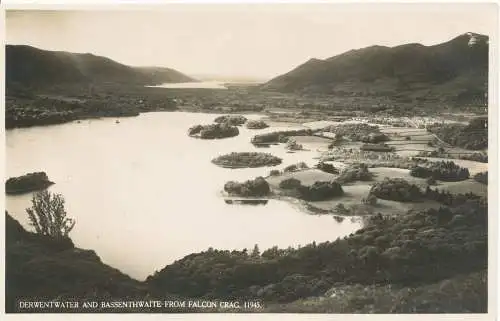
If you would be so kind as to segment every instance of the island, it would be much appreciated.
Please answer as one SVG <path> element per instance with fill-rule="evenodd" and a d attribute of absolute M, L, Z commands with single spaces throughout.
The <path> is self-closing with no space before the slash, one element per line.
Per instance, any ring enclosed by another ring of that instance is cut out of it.
<path fill-rule="evenodd" d="M 54 182 L 51 182 L 45 172 L 33 172 L 17 177 L 11 177 L 6 181 L 5 186 L 6 194 L 21 194 L 30 192 L 35 191 L 42 190 L 54 184 Z"/>
<path fill-rule="evenodd" d="M 225 115 L 215 118 L 214 121 L 216 123 L 223 123 L 228 124 L 234 126 L 238 126 L 243 125 L 246 121 L 247 123 L 247 118 L 241 115 Z"/>
<path fill-rule="evenodd" d="M 267 123 L 261 120 L 251 120 L 246 123 L 246 127 L 249 129 L 261 129 L 268 128 L 269 126 Z"/>
<path fill-rule="evenodd" d="M 218 124 L 202 125 L 197 125 L 189 128 L 188 133 L 189 136 L 204 139 L 215 139 L 228 138 L 233 137 L 239 135 L 239 131 L 237 127 L 230 125 L 226 123 L 216 123 Z"/>
<path fill-rule="evenodd" d="M 232 153 L 220 156 L 212 160 L 212 163 L 222 167 L 229 168 L 251 168 L 269 166 L 274 166 L 278 165 L 282 163 L 282 159 L 273 155 L 268 153 L 248 152 L 232 152 Z"/>

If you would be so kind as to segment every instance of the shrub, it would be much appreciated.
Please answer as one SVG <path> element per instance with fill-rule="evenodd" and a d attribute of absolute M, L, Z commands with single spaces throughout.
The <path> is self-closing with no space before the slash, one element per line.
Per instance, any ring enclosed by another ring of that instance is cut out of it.
<path fill-rule="evenodd" d="M 64 207 L 65 200 L 61 194 L 53 194 L 45 190 L 34 194 L 32 198 L 32 207 L 26 209 L 31 224 L 34 228 L 37 234 L 49 236 L 58 239 L 67 238 L 70 231 L 74 228 L 75 220 L 71 218 L 66 217 L 67 214 Z"/>
<path fill-rule="evenodd" d="M 289 178 L 284 180 L 283 180 L 279 183 L 279 187 L 283 189 L 296 189 L 300 187 L 301 185 L 301 181 L 297 179 L 293 178 Z"/>

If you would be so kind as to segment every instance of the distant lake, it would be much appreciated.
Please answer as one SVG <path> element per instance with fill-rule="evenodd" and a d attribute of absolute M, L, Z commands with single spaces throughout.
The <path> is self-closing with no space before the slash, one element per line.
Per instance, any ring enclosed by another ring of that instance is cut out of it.
<path fill-rule="evenodd" d="M 170 88 L 199 88 L 220 89 L 226 89 L 228 88 L 224 86 L 224 82 L 212 81 L 208 81 L 204 82 L 197 82 L 175 83 L 165 83 L 160 85 L 152 86 L 146 86 L 149 87 Z"/>
<path fill-rule="evenodd" d="M 232 180 L 240 181 L 268 174 L 271 168 L 236 169 L 219 168 L 210 162 L 216 156 L 230 152 L 261 151 L 273 153 L 285 160 L 277 169 L 302 161 L 314 166 L 316 151 L 286 153 L 284 146 L 272 146 L 264 150 L 254 147 L 249 140 L 254 134 L 280 129 L 276 127 L 253 131 L 240 127 L 240 136 L 218 140 L 201 140 L 187 136 L 187 129 L 194 124 L 210 124 L 217 114 L 173 112 L 155 112 L 129 118 L 121 118 L 118 124 L 113 118 L 98 119 L 51 126 L 7 130 L 6 135 L 6 175 L 10 177 L 36 171 L 45 171 L 55 183 L 49 191 L 64 194 L 68 215 L 76 219 L 76 225 L 70 236 L 78 247 L 95 250 L 104 262 L 137 279 L 142 279 L 167 265 L 191 253 L 203 251 L 211 247 L 218 249 L 252 249 L 256 242 L 262 251 L 275 245 L 284 248 L 301 244 L 331 240 L 347 235 L 360 228 L 361 224 L 346 217 L 340 224 L 330 215 L 319 216 L 306 214 L 287 202 L 271 200 L 266 204 L 249 205 L 225 201 L 220 194 L 225 182 Z M 6 207 L 10 214 L 29 229 L 25 208 L 30 206 L 31 194 L 6 197 Z"/>

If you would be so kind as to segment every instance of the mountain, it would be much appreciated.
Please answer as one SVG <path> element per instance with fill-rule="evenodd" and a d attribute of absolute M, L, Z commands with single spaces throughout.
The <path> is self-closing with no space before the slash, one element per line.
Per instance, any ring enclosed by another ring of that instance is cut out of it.
<path fill-rule="evenodd" d="M 302 92 L 338 94 L 350 94 L 354 93 L 379 95 L 421 91 L 424 94 L 436 94 L 443 93 L 458 96 L 476 95 L 483 96 L 486 90 L 488 76 L 488 36 L 472 33 L 465 33 L 447 42 L 431 46 L 426 46 L 419 44 L 407 44 L 395 47 L 373 46 L 357 50 L 352 50 L 327 59 L 312 59 L 292 70 L 271 80 L 261 87 L 264 89 L 286 92 Z"/>
<path fill-rule="evenodd" d="M 30 86 L 42 86 L 62 84 L 89 83 L 108 83 L 152 85 L 168 82 L 191 82 L 193 79 L 173 69 L 154 67 L 133 67 L 121 64 L 108 58 L 86 53 L 87 54 L 42 50 L 34 47 L 22 45 L 6 45 L 6 81 L 7 85 L 15 83 Z"/>

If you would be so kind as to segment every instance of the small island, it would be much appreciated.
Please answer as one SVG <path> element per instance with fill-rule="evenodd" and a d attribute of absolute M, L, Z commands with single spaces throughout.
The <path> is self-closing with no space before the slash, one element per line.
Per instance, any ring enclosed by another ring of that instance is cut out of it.
<path fill-rule="evenodd" d="M 275 166 L 281 164 L 282 159 L 273 155 L 268 153 L 248 152 L 232 152 L 232 153 L 220 156 L 212 160 L 212 163 L 222 167 L 229 168 L 251 168 L 269 166 Z"/>
<path fill-rule="evenodd" d="M 50 186 L 54 183 L 49 180 L 47 174 L 44 172 L 33 172 L 22 176 L 9 178 L 6 182 L 5 185 L 6 194 L 14 195 L 26 193 L 34 191 L 42 190 Z"/>
<path fill-rule="evenodd" d="M 246 123 L 246 127 L 249 129 L 261 129 L 268 128 L 269 126 L 267 123 L 261 120 L 251 120 Z"/>
<path fill-rule="evenodd" d="M 229 125 L 228 123 L 216 123 L 218 124 L 202 125 L 197 125 L 190 128 L 189 127 L 188 134 L 191 137 L 195 137 L 203 139 L 217 139 L 233 137 L 239 135 L 239 131 L 237 127 Z"/>
<path fill-rule="evenodd" d="M 238 126 L 243 125 L 246 121 L 247 123 L 247 118 L 241 115 L 224 115 L 218 117 L 213 120 L 215 121 L 213 122 L 222 124 L 224 123 L 233 126 Z"/>
<path fill-rule="evenodd" d="M 224 186 L 224 191 L 228 193 L 230 196 L 253 197 L 260 197 L 268 195 L 271 191 L 268 182 L 262 177 L 258 177 L 253 180 L 248 180 L 242 183 L 231 181 L 227 182 Z"/>

